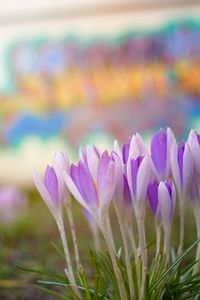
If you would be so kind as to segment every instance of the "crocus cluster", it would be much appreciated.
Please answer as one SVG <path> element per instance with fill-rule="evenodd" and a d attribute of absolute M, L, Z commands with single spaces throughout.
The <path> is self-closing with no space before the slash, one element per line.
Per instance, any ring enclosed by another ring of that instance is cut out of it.
<path fill-rule="evenodd" d="M 96 239 L 95 245 L 100 249 L 97 234 L 101 233 L 104 239 L 111 258 L 120 294 L 121 299 L 127 299 L 127 292 L 125 288 L 121 272 L 116 260 L 117 250 L 110 219 L 110 205 L 114 207 L 118 221 L 122 239 L 122 247 L 127 268 L 129 287 L 129 298 L 134 299 L 133 273 L 130 264 L 130 253 L 134 256 L 138 272 L 141 286 L 140 291 L 142 300 L 144 291 L 144 284 L 149 263 L 146 243 L 145 222 L 147 211 L 146 206 L 150 207 L 155 222 L 156 243 L 155 252 L 156 256 L 163 255 L 166 260 L 166 265 L 170 263 L 171 232 L 176 200 L 178 200 L 178 208 L 180 219 L 180 240 L 177 244 L 177 254 L 181 254 L 184 248 L 184 230 L 186 201 L 190 202 L 193 208 L 197 229 L 197 236 L 200 236 L 200 197 L 199 193 L 200 171 L 200 135 L 192 129 L 186 142 L 182 141 L 178 144 L 172 131 L 169 127 L 166 131 L 162 129 L 152 137 L 149 148 L 144 142 L 142 138 L 138 133 L 133 135 L 122 147 L 115 140 L 112 151 L 101 151 L 94 146 L 87 146 L 86 149 L 81 148 L 79 152 L 79 160 L 77 164 L 69 163 L 64 153 L 56 153 L 51 166 L 46 167 L 44 180 L 40 179 L 35 171 L 34 176 L 36 186 L 55 219 L 60 232 L 66 257 L 67 266 L 65 271 L 71 284 L 75 286 L 76 280 L 74 275 L 66 238 L 64 236 L 63 207 L 66 207 L 71 224 L 77 266 L 81 266 L 71 208 L 71 194 L 84 209 L 93 233 Z M 200 248 L 197 248 L 197 259 L 200 259 Z M 82 297 L 79 292 L 74 288 L 78 298 Z M 138 265 L 142 262 L 142 270 Z"/>

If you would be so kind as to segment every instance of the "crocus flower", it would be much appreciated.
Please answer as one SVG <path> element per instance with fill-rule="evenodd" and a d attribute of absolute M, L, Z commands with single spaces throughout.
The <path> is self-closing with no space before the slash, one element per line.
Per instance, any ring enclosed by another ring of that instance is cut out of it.
<path fill-rule="evenodd" d="M 95 146 L 94 145 L 92 146 L 89 145 L 85 148 L 87 149 L 80 148 L 79 151 L 79 156 L 80 160 L 82 160 L 87 166 L 90 171 L 91 174 L 93 178 L 95 178 L 97 177 L 97 173 L 98 165 L 100 157 L 100 153 L 99 149 Z"/>
<path fill-rule="evenodd" d="M 115 206 L 116 204 L 116 208 L 120 214 L 124 217 L 130 218 L 131 217 L 132 209 L 132 201 L 129 187 L 126 172 L 126 166 L 124 166 L 124 164 L 120 159 L 118 155 L 115 155 L 114 158 L 116 170 L 116 184 L 113 196 L 113 202 Z"/>
<path fill-rule="evenodd" d="M 145 200 L 147 195 L 147 189 L 149 184 L 150 176 L 150 168 L 149 157 L 146 155 L 142 156 L 138 156 L 136 159 L 128 157 L 130 158 L 129 159 L 127 163 L 127 176 L 128 184 L 133 202 L 136 214 L 143 215 L 144 213 Z"/>
<path fill-rule="evenodd" d="M 148 188 L 147 193 L 149 201 L 150 207 L 154 215 L 154 216 L 158 216 L 158 188 L 159 184 L 157 180 L 156 179 L 152 182 L 150 182 Z"/>
<path fill-rule="evenodd" d="M 168 228 L 172 226 L 171 225 L 173 218 L 175 207 L 175 203 L 176 197 L 175 188 L 172 180 L 170 179 L 169 179 L 164 182 L 160 182 L 160 183 L 158 187 L 158 203 L 162 221 L 164 230 L 167 231 L 170 229 Z"/>
<path fill-rule="evenodd" d="M 127 139 L 129 140 L 122 146 L 122 152 L 119 145 L 119 144 L 117 140 L 115 140 L 114 145 L 114 150 L 122 161 L 123 161 L 124 164 L 128 164 L 127 163 L 129 157 L 133 158 L 137 158 L 139 156 L 145 155 L 149 155 L 148 150 L 141 136 L 137 133 L 133 135 L 131 139 Z"/>
<path fill-rule="evenodd" d="M 191 179 L 191 178 L 193 171 L 193 160 L 191 152 L 189 146 L 187 142 L 185 143 L 182 141 L 177 147 L 176 141 L 172 146 L 171 149 L 171 167 L 172 173 L 177 189 L 180 200 L 180 201 L 184 201 L 185 196 L 188 191 L 189 186 Z"/>
<path fill-rule="evenodd" d="M 200 175 L 200 136 L 196 131 L 192 130 L 191 129 L 188 139 L 188 143 L 193 157 L 195 169 L 198 175 Z"/>
<path fill-rule="evenodd" d="M 108 207 L 112 198 L 115 186 L 115 182 L 116 178 L 114 161 L 112 155 L 110 155 L 105 150 L 99 159 L 97 172 L 96 177 L 93 177 L 89 168 L 85 162 L 81 160 L 79 161 L 77 166 L 72 164 L 70 170 L 70 174 L 64 173 L 65 182 L 68 188 L 77 200 L 93 217 L 98 224 L 101 219 L 102 215 Z"/>
<path fill-rule="evenodd" d="M 64 154 L 61 152 L 56 152 L 52 164 L 54 166 L 47 166 L 43 182 L 35 170 L 33 175 L 35 184 L 41 196 L 51 212 L 55 219 L 58 221 L 59 218 L 62 217 L 62 212 L 64 199 L 69 196 L 69 192 L 68 192 L 64 183 L 63 175 L 63 171 L 68 169 L 68 161 Z"/>
<path fill-rule="evenodd" d="M 168 128 L 166 133 L 166 131 L 162 129 L 152 137 L 151 144 L 151 157 L 156 170 L 157 176 L 159 180 L 165 180 L 169 177 L 170 173 L 170 152 L 172 144 L 175 142 L 175 138 L 173 133 L 170 128 Z"/>

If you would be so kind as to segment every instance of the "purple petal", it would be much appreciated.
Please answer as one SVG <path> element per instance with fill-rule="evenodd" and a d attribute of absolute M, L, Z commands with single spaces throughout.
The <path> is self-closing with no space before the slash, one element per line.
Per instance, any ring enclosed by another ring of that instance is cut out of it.
<path fill-rule="evenodd" d="M 128 141 L 128 142 L 124 144 L 122 149 L 123 161 L 125 163 L 127 163 L 128 158 L 129 154 L 130 145 L 130 141 Z"/>
<path fill-rule="evenodd" d="M 97 184 L 99 191 L 101 191 L 104 180 L 104 177 L 108 167 L 110 161 L 110 157 L 107 151 L 104 151 L 101 157 L 100 158 L 98 167 L 97 176 Z"/>
<path fill-rule="evenodd" d="M 167 151 L 167 136 L 166 132 L 162 129 L 161 128 L 160 132 L 154 135 L 151 141 L 151 155 L 152 159 L 157 171 L 160 176 L 165 176 L 166 170 Z"/>
<path fill-rule="evenodd" d="M 78 167 L 78 171 L 77 169 L 78 174 L 78 178 L 79 184 L 77 187 L 85 201 L 92 206 L 98 206 L 98 200 L 96 187 L 95 187 L 93 179 L 88 169 L 81 160 L 80 162 L 79 160 Z"/>
<path fill-rule="evenodd" d="M 148 195 L 148 197 L 151 209 L 154 215 L 156 214 L 158 205 L 158 185 L 159 185 L 157 181 L 155 180 L 154 182 L 149 184 L 147 193 Z"/>
<path fill-rule="evenodd" d="M 80 193 L 82 194 L 81 186 L 79 182 L 78 170 L 78 166 L 77 168 L 76 166 L 72 164 L 70 170 L 70 174 L 73 181 Z"/>
<path fill-rule="evenodd" d="M 58 198 L 58 180 L 55 172 L 53 168 L 48 166 L 47 167 L 46 169 L 44 183 L 53 201 L 55 206 L 59 205 L 58 204 L 59 199 Z"/>
<path fill-rule="evenodd" d="M 129 187 L 128 183 L 127 178 L 124 174 L 123 176 L 124 182 L 124 197 L 125 203 L 129 206 L 131 205 L 132 201 Z"/>
<path fill-rule="evenodd" d="M 143 158 L 144 157 L 140 156 L 136 159 L 132 159 L 131 162 L 131 168 L 132 182 L 133 192 L 135 196 L 136 194 L 136 189 L 137 175 L 139 167 L 143 159 Z"/>
<path fill-rule="evenodd" d="M 165 181 L 165 185 L 168 191 L 170 200 L 171 202 L 170 218 L 172 220 L 174 212 L 175 200 L 173 189 L 174 189 L 173 183 L 171 179 L 167 179 L 169 180 Z"/>
<path fill-rule="evenodd" d="M 183 184 L 183 157 L 185 149 L 185 143 L 183 142 L 182 141 L 178 147 L 178 161 L 180 174 L 181 184 Z"/>
<path fill-rule="evenodd" d="M 196 132 L 195 131 L 197 138 L 198 143 L 200 146 L 200 135 Z"/>

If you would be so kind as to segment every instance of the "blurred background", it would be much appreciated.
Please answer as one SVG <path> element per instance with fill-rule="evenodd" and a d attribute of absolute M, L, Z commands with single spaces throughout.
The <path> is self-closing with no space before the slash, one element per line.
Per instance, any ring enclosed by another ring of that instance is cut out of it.
<path fill-rule="evenodd" d="M 115 138 L 123 142 L 135 132 L 140 132 L 147 142 L 154 131 L 162 127 L 170 126 L 179 138 L 186 138 L 190 128 L 200 129 L 200 4 L 198 0 L 94 0 L 56 0 L 30 1 L 22 0 L 14 1 L 1 1 L 0 18 L 0 189 L 0 207 L 3 211 L 1 221 L 3 225 L 1 243 L 5 249 L 0 257 L 5 266 L 0 274 L 0 294 L 6 299 L 18 299 L 16 294 L 12 295 L 4 290 L 6 284 L 11 284 L 5 280 L 18 276 L 13 268 L 18 258 L 30 262 L 30 255 L 45 265 L 42 245 L 38 249 L 39 253 L 30 251 L 29 238 L 33 228 L 41 236 L 44 230 L 46 243 L 50 231 L 52 236 L 51 226 L 41 228 L 41 223 L 34 227 L 37 219 L 44 220 L 46 217 L 54 229 L 53 221 L 49 221 L 49 216 L 43 204 L 34 200 L 32 173 L 36 167 L 42 175 L 46 164 L 51 161 L 54 152 L 60 150 L 65 151 L 74 161 L 77 156 L 79 144 L 94 143 L 102 148 L 106 147 L 110 148 Z M 15 219 L 21 219 L 18 225 L 7 225 Z M 41 239 L 37 239 L 34 245 L 41 245 Z M 16 240 L 19 244 L 20 254 L 15 245 Z M 20 299 L 28 299 L 24 292 Z M 27 221 L 31 209 L 32 219 Z M 17 212 L 12 216 L 11 211 Z M 42 210 L 41 205 L 44 211 L 41 219 Z"/>

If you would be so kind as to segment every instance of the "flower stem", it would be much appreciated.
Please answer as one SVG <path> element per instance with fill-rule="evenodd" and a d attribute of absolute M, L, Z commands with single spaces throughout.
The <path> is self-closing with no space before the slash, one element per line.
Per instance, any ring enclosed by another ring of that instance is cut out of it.
<path fill-rule="evenodd" d="M 147 267 L 147 254 L 146 243 L 145 228 L 144 221 L 144 217 L 136 216 L 136 220 L 138 229 L 139 237 L 139 245 L 140 253 L 142 260 L 142 283 L 140 293 L 140 300 L 142 300 L 144 297 L 144 288 L 146 279 Z"/>
<path fill-rule="evenodd" d="M 68 196 L 65 202 L 65 207 L 66 209 L 69 222 L 69 224 L 71 232 L 73 244 L 75 257 L 76 264 L 77 270 L 81 272 L 82 270 L 82 265 L 80 261 L 79 251 L 78 246 L 76 232 L 74 223 L 73 212 L 72 214 L 71 200 Z"/>
<path fill-rule="evenodd" d="M 155 224 L 156 228 L 156 258 L 160 253 L 161 238 L 161 224 L 156 222 L 156 226 Z"/>
<path fill-rule="evenodd" d="M 77 287 L 76 281 L 75 278 L 73 271 L 71 260 L 68 247 L 65 230 L 63 219 L 61 216 L 57 222 L 58 229 L 60 234 L 63 247 L 64 253 L 65 253 L 66 265 L 67 266 L 66 270 L 66 274 L 68 277 L 69 281 L 72 286 L 73 291 L 74 291 L 78 298 L 78 299 L 82 299 L 81 295 Z"/>
<path fill-rule="evenodd" d="M 165 230 L 164 235 L 164 246 L 163 251 L 166 258 L 166 267 L 169 263 L 170 259 L 170 248 L 171 232 L 171 227 L 169 230 Z"/>
<path fill-rule="evenodd" d="M 195 205 L 194 208 L 194 212 L 196 224 L 196 228 L 197 238 L 200 238 L 200 209 L 199 205 Z M 197 274 L 195 273 L 199 272 L 200 268 L 200 243 L 198 243 L 196 253 L 196 261 L 198 261 L 198 262 L 195 266 L 193 272 L 193 274 Z"/>
<path fill-rule="evenodd" d="M 177 253 L 178 256 L 182 254 L 183 250 L 184 242 L 184 237 L 185 221 L 185 201 L 182 197 L 179 202 L 183 201 L 182 202 L 180 205 L 179 203 L 180 207 L 180 236 L 179 245 Z"/>
<path fill-rule="evenodd" d="M 135 292 L 133 282 L 133 276 L 132 272 L 131 263 L 128 246 L 127 235 L 127 233 L 124 226 L 124 221 L 123 223 L 122 219 L 119 214 L 117 214 L 120 228 L 122 239 L 124 247 L 125 257 L 125 261 L 127 270 L 129 286 L 130 290 L 130 299 L 133 300 L 134 298 Z"/>
<path fill-rule="evenodd" d="M 123 278 L 120 270 L 117 263 L 115 252 L 114 241 L 110 224 L 109 216 L 108 214 L 104 214 L 104 219 L 101 226 L 101 230 L 104 238 L 106 242 L 108 251 L 113 265 L 113 269 L 115 274 L 118 286 L 120 295 L 120 299 L 127 300 L 127 296 Z"/>

